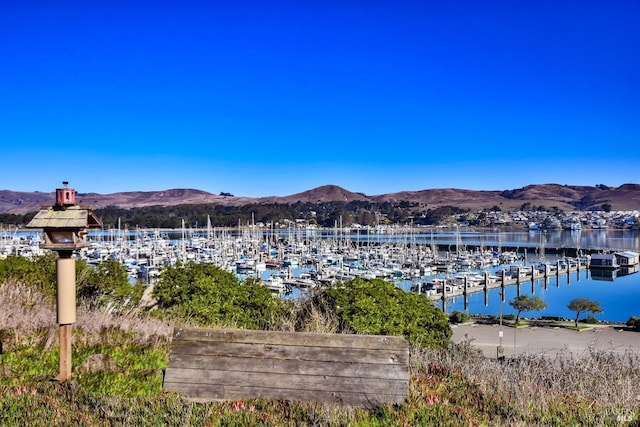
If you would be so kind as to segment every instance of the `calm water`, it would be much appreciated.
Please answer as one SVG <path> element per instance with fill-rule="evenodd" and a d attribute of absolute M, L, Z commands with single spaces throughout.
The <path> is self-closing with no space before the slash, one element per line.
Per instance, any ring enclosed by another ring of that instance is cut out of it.
<path fill-rule="evenodd" d="M 640 273 L 606 278 L 594 278 L 588 270 L 582 270 L 579 274 L 575 272 L 571 273 L 568 281 L 566 275 L 549 277 L 546 289 L 543 280 L 536 280 L 532 293 L 531 281 L 520 284 L 520 295 L 536 295 L 546 302 L 548 306 L 544 311 L 522 313 L 522 316 L 538 317 L 544 315 L 574 318 L 576 313 L 567 309 L 567 304 L 574 298 L 584 297 L 599 302 L 603 312 L 594 316 L 600 320 L 615 322 L 625 322 L 632 316 L 640 316 Z M 447 231 L 414 234 L 409 237 L 422 243 L 431 242 L 439 244 L 464 245 L 480 245 L 497 248 L 501 245 L 520 247 L 528 252 L 528 262 L 536 263 L 545 249 L 552 248 L 575 247 L 580 248 L 640 251 L 640 233 L 632 230 L 581 230 L 577 231 L 559 230 L 558 231 L 536 232 Z M 500 289 L 489 290 L 488 306 L 485 304 L 483 291 L 468 295 L 466 311 L 463 297 L 446 300 L 446 312 L 457 310 L 476 314 L 499 315 L 501 307 L 504 314 L 517 313 L 507 302 L 517 297 L 517 287 L 507 285 L 505 293 L 505 302 L 501 304 Z M 411 282 L 403 282 L 398 285 L 408 291 Z M 438 301 L 436 305 L 442 308 L 442 303 Z M 592 314 L 581 314 L 581 318 Z"/>
<path fill-rule="evenodd" d="M 594 278 L 589 271 L 583 270 L 579 273 L 575 272 L 571 273 L 568 284 L 566 275 L 554 276 L 549 277 L 546 290 L 542 279 L 536 280 L 532 291 L 530 281 L 521 283 L 520 288 L 520 295 L 534 295 L 539 297 L 547 303 L 548 307 L 544 311 L 522 313 L 523 317 L 560 316 L 571 319 L 575 318 L 575 313 L 567 308 L 567 304 L 574 298 L 583 297 L 599 302 L 603 311 L 595 316 L 600 320 L 616 322 L 626 322 L 631 315 L 640 316 L 640 273 L 603 280 Z M 501 303 L 499 288 L 489 290 L 488 305 L 485 304 L 483 291 L 468 295 L 468 302 L 467 311 L 472 314 L 499 315 Z M 502 314 L 513 313 L 518 313 L 507 303 L 518 295 L 516 285 L 505 287 L 505 301 L 502 305 Z M 448 299 L 446 303 L 446 311 L 450 312 L 456 310 L 465 311 L 464 298 L 460 296 L 453 299 Z M 435 303 L 441 309 L 442 305 L 440 300 Z M 582 318 L 592 313 L 580 314 Z"/>

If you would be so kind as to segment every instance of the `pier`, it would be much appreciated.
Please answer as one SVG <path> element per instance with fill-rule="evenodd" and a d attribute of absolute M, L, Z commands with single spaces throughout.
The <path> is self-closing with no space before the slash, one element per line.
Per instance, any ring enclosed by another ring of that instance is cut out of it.
<path fill-rule="evenodd" d="M 571 284 L 571 274 L 576 272 L 576 279 L 580 282 L 580 271 L 586 271 L 592 277 L 597 277 L 603 280 L 612 280 L 617 274 L 621 276 L 635 273 L 639 271 L 639 266 L 635 264 L 614 269 L 607 269 L 591 267 L 588 262 L 588 256 L 567 262 L 568 258 L 557 261 L 555 265 L 547 263 L 541 263 L 527 266 L 513 265 L 506 269 L 501 269 L 497 275 L 491 275 L 486 272 L 482 275 L 483 280 L 471 280 L 469 276 L 464 274 L 450 278 L 443 279 L 442 285 L 438 288 L 423 293 L 435 303 L 441 302 L 442 311 L 446 311 L 446 304 L 447 300 L 459 297 L 464 298 L 465 311 L 468 307 L 468 295 L 475 293 L 483 292 L 485 305 L 488 305 L 489 291 L 499 288 L 502 302 L 505 302 L 505 288 L 509 286 L 515 286 L 517 290 L 516 295 L 520 296 L 522 287 L 529 284 L 531 293 L 535 293 L 535 283 L 541 280 L 546 291 L 551 281 L 555 277 L 555 286 L 559 287 L 562 280 L 566 280 L 567 285 Z M 424 285 L 412 286 L 412 291 L 420 293 Z"/>

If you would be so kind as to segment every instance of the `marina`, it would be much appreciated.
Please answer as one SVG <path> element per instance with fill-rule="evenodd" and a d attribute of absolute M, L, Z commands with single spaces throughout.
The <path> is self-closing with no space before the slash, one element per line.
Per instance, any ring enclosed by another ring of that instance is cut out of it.
<path fill-rule="evenodd" d="M 576 288 L 575 283 L 617 284 L 630 278 L 636 284 L 614 308 L 606 307 L 599 319 L 624 322 L 632 315 L 638 315 L 635 308 L 617 309 L 629 301 L 635 301 L 635 307 L 640 306 L 640 280 L 632 274 L 637 271 L 638 234 L 631 230 L 565 230 L 554 232 L 516 232 L 489 230 L 394 228 L 367 229 L 290 227 L 286 229 L 266 229 L 252 226 L 220 229 L 209 227 L 196 229 L 185 226 L 181 229 L 120 229 L 91 231 L 88 236 L 89 246 L 78 251 L 77 255 L 92 265 L 108 259 L 120 261 L 127 269 L 131 282 L 154 283 L 163 267 L 189 262 L 213 263 L 241 278 L 256 277 L 275 294 L 288 298 L 298 298 L 311 288 L 356 278 L 377 278 L 393 282 L 405 290 L 425 295 L 446 312 L 458 310 L 476 314 L 497 314 L 496 305 L 502 305 L 505 313 L 509 312 L 508 300 L 522 293 L 542 294 L 549 300 L 555 298 L 554 289 L 569 287 Z M 3 229 L 0 233 L 0 256 L 19 255 L 28 257 L 42 254 L 40 232 Z M 625 253 L 633 258 L 631 265 L 623 259 L 609 268 L 589 268 L 593 261 L 597 264 Z M 557 309 L 552 315 L 567 316 L 566 310 Z"/>

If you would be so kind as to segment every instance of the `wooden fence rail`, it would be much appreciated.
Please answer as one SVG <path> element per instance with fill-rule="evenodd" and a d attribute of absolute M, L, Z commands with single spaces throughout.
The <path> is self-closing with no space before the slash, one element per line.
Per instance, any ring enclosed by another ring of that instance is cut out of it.
<path fill-rule="evenodd" d="M 199 401 L 230 400 L 265 398 L 312 401 L 362 407 L 371 407 L 402 402 L 408 396 L 409 380 L 409 343 L 402 337 L 361 335 L 301 333 L 223 329 L 181 328 L 175 330 L 168 367 L 165 372 L 164 389 L 179 393 L 186 398 Z"/>

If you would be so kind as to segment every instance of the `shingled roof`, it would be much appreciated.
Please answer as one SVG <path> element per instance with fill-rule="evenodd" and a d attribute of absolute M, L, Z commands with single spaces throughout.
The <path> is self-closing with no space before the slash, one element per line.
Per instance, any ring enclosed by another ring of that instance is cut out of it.
<path fill-rule="evenodd" d="M 29 223 L 26 227 L 31 228 L 67 228 L 80 229 L 97 227 L 101 227 L 102 225 L 98 218 L 94 215 L 90 209 L 78 206 L 69 206 L 64 209 L 52 207 L 48 209 L 40 210 Z"/>

